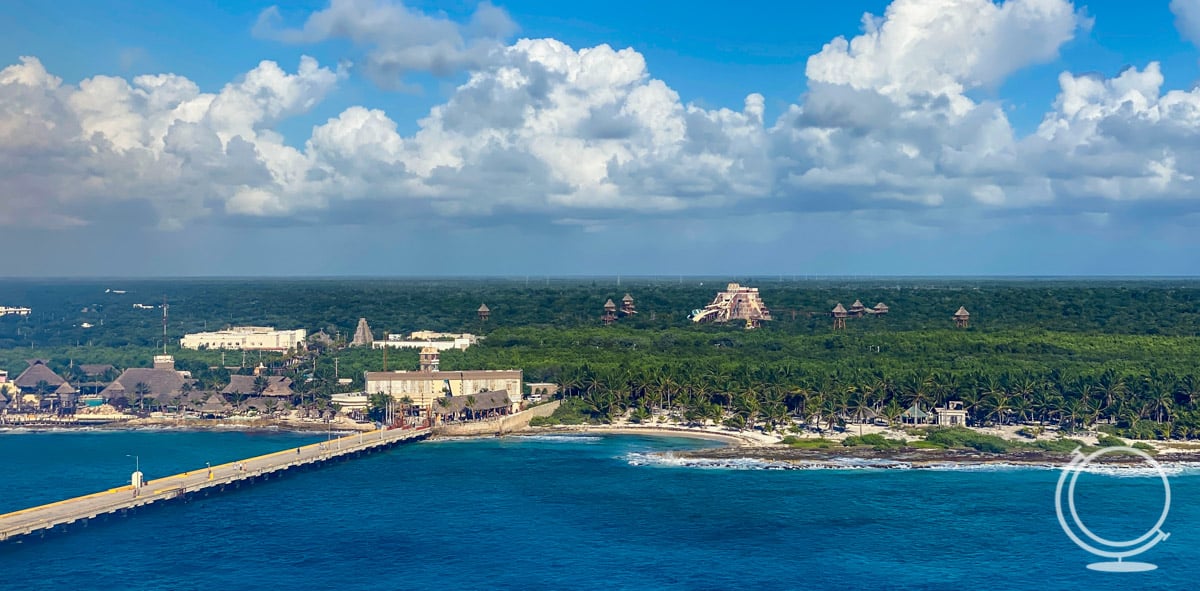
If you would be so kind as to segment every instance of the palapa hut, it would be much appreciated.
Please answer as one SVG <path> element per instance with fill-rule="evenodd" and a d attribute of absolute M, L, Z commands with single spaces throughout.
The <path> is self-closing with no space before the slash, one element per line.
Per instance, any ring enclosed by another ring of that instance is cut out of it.
<path fill-rule="evenodd" d="M 610 297 L 604 304 L 603 309 L 602 321 L 604 325 L 611 325 L 617 318 L 616 314 L 617 306 Z"/>
<path fill-rule="evenodd" d="M 969 323 L 970 313 L 966 310 L 964 306 L 961 306 L 954 315 L 953 317 L 956 327 L 961 328 L 968 328 Z"/>
<path fill-rule="evenodd" d="M 230 383 L 220 392 L 225 395 L 237 394 L 244 395 L 254 395 L 270 397 L 283 397 L 290 398 L 295 394 L 292 388 L 293 381 L 285 376 L 263 376 L 265 384 L 257 382 L 260 376 L 230 375 Z"/>
<path fill-rule="evenodd" d="M 857 318 L 863 317 L 866 313 L 866 308 L 864 304 L 857 298 L 852 304 L 848 310 L 848 315 Z"/>
<path fill-rule="evenodd" d="M 624 315 L 632 315 L 637 313 L 635 307 L 634 300 L 630 294 L 626 293 L 622 299 L 622 303 L 621 310 Z"/>
<path fill-rule="evenodd" d="M 126 370 L 104 389 L 99 394 L 106 402 L 123 399 L 133 406 L 146 407 L 146 401 L 152 401 L 151 407 L 164 407 L 194 385 L 195 380 L 183 376 L 178 370 L 164 368 L 131 368 Z"/>
<path fill-rule="evenodd" d="M 42 408 L 57 409 L 66 409 L 75 408 L 78 391 L 67 382 L 64 382 L 50 394 L 43 396 L 40 402 Z"/>
<path fill-rule="evenodd" d="M 836 330 L 845 328 L 845 321 L 848 315 L 847 311 L 839 301 L 831 313 L 833 320 L 833 328 Z"/>
<path fill-rule="evenodd" d="M 66 382 L 64 378 L 60 376 L 47 366 L 48 361 L 44 359 L 31 359 L 27 361 L 28 367 L 12 382 L 23 392 L 29 394 L 48 394 Z M 39 393 L 39 389 L 45 390 Z"/>
<path fill-rule="evenodd" d="M 480 321 L 488 321 L 490 317 L 490 310 L 486 304 L 482 304 L 477 310 L 478 317 Z"/>
<path fill-rule="evenodd" d="M 202 415 L 208 416 L 219 417 L 225 416 L 233 410 L 233 408 L 220 393 L 212 393 L 204 403 L 200 406 L 199 411 Z"/>
<path fill-rule="evenodd" d="M 507 391 L 503 390 L 481 392 L 463 396 L 447 396 L 436 399 L 431 407 L 431 411 L 437 420 L 442 422 L 451 421 L 475 420 L 507 415 L 512 409 L 512 404 L 509 400 Z"/>

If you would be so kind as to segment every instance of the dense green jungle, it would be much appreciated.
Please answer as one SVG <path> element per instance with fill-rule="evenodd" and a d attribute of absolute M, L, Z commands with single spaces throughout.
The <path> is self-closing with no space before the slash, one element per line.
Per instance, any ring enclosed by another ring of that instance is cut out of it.
<path fill-rule="evenodd" d="M 526 381 L 555 382 L 596 421 L 630 412 L 637 418 L 658 409 L 770 428 L 796 418 L 878 415 L 889 422 L 914 404 L 922 408 L 962 399 L 974 424 L 1050 423 L 1070 430 L 1101 423 L 1121 435 L 1150 438 L 1191 438 L 1200 434 L 1200 279 L 959 279 L 939 278 L 821 279 L 787 277 L 671 278 L 354 279 L 0 280 L 0 306 L 32 307 L 30 316 L 0 316 L 0 368 L 17 375 L 31 358 L 43 358 L 64 376 L 80 363 L 110 363 L 120 368 L 150 366 L 152 355 L 163 350 L 163 302 L 168 304 L 165 349 L 206 388 L 219 388 L 231 373 L 246 373 L 260 361 L 290 375 L 316 400 L 340 389 L 363 388 L 363 371 L 383 369 L 383 351 L 339 346 L 280 354 L 179 350 L 179 338 L 186 333 L 244 324 L 320 330 L 341 341 L 349 340 L 360 317 L 367 319 L 376 336 L 422 330 L 476 333 L 485 337 L 477 347 L 442 354 L 442 369 L 524 369 Z M 749 331 L 741 322 L 697 325 L 687 315 L 709 303 L 729 281 L 757 287 L 775 319 Z M 886 302 L 889 314 L 848 319 L 845 330 L 833 330 L 829 311 L 839 302 L 847 306 L 856 299 L 869 306 Z M 639 313 L 602 326 L 602 305 L 629 293 Z M 389 351 L 388 369 L 416 369 L 417 351 Z M 969 328 L 956 328 L 951 316 L 961 305 L 971 312 Z M 484 302 L 492 312 L 486 323 L 475 312 Z M 337 377 L 353 379 L 349 386 L 338 386 Z"/>

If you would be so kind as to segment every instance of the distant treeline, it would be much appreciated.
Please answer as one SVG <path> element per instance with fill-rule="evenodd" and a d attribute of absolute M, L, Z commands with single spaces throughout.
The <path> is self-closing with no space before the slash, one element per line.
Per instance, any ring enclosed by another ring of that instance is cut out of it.
<path fill-rule="evenodd" d="M 532 279 L 526 280 L 290 280 L 60 281 L 0 280 L 0 305 L 33 307 L 30 317 L 0 316 L 0 347 L 88 345 L 101 347 L 158 346 L 162 338 L 162 302 L 169 303 L 168 341 L 176 343 L 183 334 L 233 325 L 269 325 L 351 336 L 358 318 L 365 317 L 380 338 L 385 330 L 394 333 L 421 329 L 485 333 L 498 328 L 533 327 L 572 328 L 598 325 L 604 300 L 633 294 L 639 314 L 620 323 L 640 329 L 689 328 L 688 313 L 709 303 L 728 280 L 759 287 L 776 320 L 764 328 L 786 334 L 820 335 L 832 333 L 829 312 L 838 301 L 847 306 L 857 298 L 869 306 L 884 301 L 892 311 L 886 316 L 850 320 L 846 332 L 853 334 L 952 328 L 951 316 L 960 305 L 971 311 L 971 330 L 998 331 L 1024 330 L 1139 335 L 1200 335 L 1200 280 L 1086 282 L 966 280 L 807 281 L 770 278 L 647 280 Z M 492 310 L 489 323 L 479 323 L 475 311 L 484 302 Z M 724 334 L 728 327 L 692 328 Z M 134 304 L 154 307 L 139 310 Z"/>

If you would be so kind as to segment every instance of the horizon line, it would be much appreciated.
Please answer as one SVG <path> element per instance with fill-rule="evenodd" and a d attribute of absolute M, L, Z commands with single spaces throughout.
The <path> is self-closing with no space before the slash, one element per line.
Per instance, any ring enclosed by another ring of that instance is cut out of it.
<path fill-rule="evenodd" d="M 444 275 L 428 274 L 365 275 L 358 274 L 336 275 L 315 274 L 311 275 L 74 275 L 0 275 L 0 281 L 176 281 L 199 280 L 256 280 L 261 281 L 284 280 L 503 280 L 510 281 L 583 280 L 651 280 L 660 281 L 690 279 L 712 280 L 747 279 L 781 282 L 785 280 L 792 282 L 842 280 L 1044 280 L 1135 280 L 1150 281 L 1173 280 L 1200 280 L 1200 275 L 1145 274 L 1141 275 L 1113 274 L 1087 274 L 1073 275 L 1051 274 L 990 274 L 968 275 L 932 274 L 745 274 L 608 274 L 448 274 Z"/>

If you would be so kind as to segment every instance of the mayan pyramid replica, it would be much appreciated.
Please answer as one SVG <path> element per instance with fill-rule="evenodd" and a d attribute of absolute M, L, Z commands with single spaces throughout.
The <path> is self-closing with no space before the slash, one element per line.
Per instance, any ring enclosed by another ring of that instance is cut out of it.
<path fill-rule="evenodd" d="M 374 339 L 372 332 L 365 318 L 360 318 L 350 346 L 371 346 Z"/>
<path fill-rule="evenodd" d="M 729 283 L 725 291 L 718 292 L 714 300 L 703 309 L 694 310 L 689 317 L 693 322 L 712 322 L 723 323 L 735 320 L 744 320 L 748 329 L 758 327 L 761 321 L 772 319 L 769 311 L 761 299 L 757 288 L 744 287 L 736 283 Z"/>

